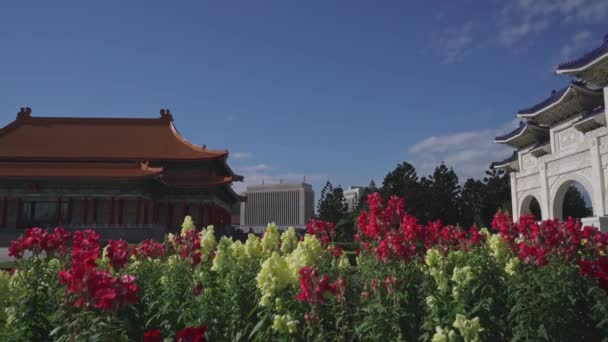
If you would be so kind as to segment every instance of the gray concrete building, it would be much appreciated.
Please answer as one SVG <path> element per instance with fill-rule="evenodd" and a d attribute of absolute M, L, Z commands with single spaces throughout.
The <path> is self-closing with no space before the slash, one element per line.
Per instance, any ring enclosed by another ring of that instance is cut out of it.
<path fill-rule="evenodd" d="M 311 185 L 304 183 L 292 183 L 290 184 L 272 184 L 248 186 L 245 193 L 246 201 L 241 203 L 240 218 L 240 223 L 242 227 L 264 227 L 271 222 L 275 222 L 278 226 L 283 227 L 293 226 L 297 228 L 304 228 L 314 213 L 314 192 Z"/>

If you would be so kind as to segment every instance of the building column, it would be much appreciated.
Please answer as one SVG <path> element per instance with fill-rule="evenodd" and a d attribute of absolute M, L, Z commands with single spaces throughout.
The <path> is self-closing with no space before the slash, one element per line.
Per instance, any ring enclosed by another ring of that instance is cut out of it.
<path fill-rule="evenodd" d="M 166 226 L 166 230 L 168 231 L 172 229 L 173 207 L 172 203 L 168 202 L 167 207 L 167 215 Z"/>
<path fill-rule="evenodd" d="M 83 202 L 83 211 L 82 215 L 83 219 L 83 224 L 86 225 L 88 224 L 88 197 L 84 197 Z"/>
<path fill-rule="evenodd" d="M 512 217 L 515 223 L 519 220 L 519 214 L 518 202 L 519 204 L 517 193 L 517 180 L 515 172 L 511 172 L 510 175 L 511 194 L 512 204 Z"/>
<path fill-rule="evenodd" d="M 550 219 L 553 215 L 550 210 L 550 195 L 546 170 L 546 166 L 544 162 L 542 162 L 539 167 L 539 178 L 541 189 L 541 198 L 539 199 L 541 207 L 541 212 L 542 220 Z"/>
<path fill-rule="evenodd" d="M 19 197 L 17 200 L 17 208 L 16 225 L 16 229 L 21 228 L 21 224 L 22 208 L 23 204 L 21 199 Z"/>
<path fill-rule="evenodd" d="M 62 221 L 62 198 L 60 197 L 57 198 L 56 211 L 56 225 L 60 225 Z M 19 217 L 21 213 L 19 211 L 18 213 Z"/>
<path fill-rule="evenodd" d="M 121 225 L 124 223 L 124 205 L 125 203 L 123 198 L 120 198 L 118 201 L 118 224 Z"/>
<path fill-rule="evenodd" d="M 200 203 L 202 204 L 199 204 L 199 224 L 201 227 L 205 227 L 206 225 L 205 219 L 204 218 L 205 212 L 204 208 L 204 204 Z"/>
<path fill-rule="evenodd" d="M 153 207 L 152 222 L 155 224 L 157 224 L 159 220 L 159 203 L 157 202 L 153 202 Z"/>
<path fill-rule="evenodd" d="M 187 202 L 183 204 L 183 218 L 185 219 L 186 215 L 187 217 L 189 213 L 189 205 Z"/>
<path fill-rule="evenodd" d="M 590 146 L 590 152 L 592 172 L 591 182 L 593 190 L 592 197 L 593 195 L 592 203 L 594 216 L 604 216 L 607 214 L 604 201 L 605 183 L 601 160 L 601 156 L 599 148 L 599 137 L 593 137 Z"/>
<path fill-rule="evenodd" d="M 603 88 L 604 100 L 604 108 L 606 121 L 604 122 L 608 123 L 608 86 Z"/>
<path fill-rule="evenodd" d="M 242 202 L 240 202 L 240 225 L 244 226 L 245 224 L 245 218 L 246 202 L 244 201 Z"/>
<path fill-rule="evenodd" d="M 72 223 L 73 204 L 73 200 L 72 199 L 68 199 L 68 209 L 67 216 L 66 220 L 68 225 Z"/>
<path fill-rule="evenodd" d="M 115 222 L 115 198 L 113 197 L 111 197 L 110 203 L 109 218 L 108 220 L 109 224 L 114 224 Z"/>
<path fill-rule="evenodd" d="M 5 195 L 3 199 L 2 216 L 2 228 L 6 228 L 7 222 L 8 203 L 8 197 L 6 196 Z"/>
<path fill-rule="evenodd" d="M 141 198 L 138 196 L 136 199 L 136 203 L 135 224 L 138 225 L 141 223 L 141 219 L 140 221 L 141 215 Z"/>
<path fill-rule="evenodd" d="M 98 222 L 98 204 L 99 201 L 96 197 L 93 201 L 93 221 L 96 225 Z"/>
<path fill-rule="evenodd" d="M 143 206 L 143 218 L 142 222 L 143 224 L 147 224 L 149 223 L 148 216 L 148 211 L 150 202 L 149 200 L 145 200 Z"/>

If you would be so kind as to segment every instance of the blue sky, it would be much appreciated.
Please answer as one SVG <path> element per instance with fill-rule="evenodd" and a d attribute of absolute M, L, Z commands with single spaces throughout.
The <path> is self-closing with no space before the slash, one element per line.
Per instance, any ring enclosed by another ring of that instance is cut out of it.
<path fill-rule="evenodd" d="M 454 167 L 461 177 L 480 176 L 492 160 L 506 158 L 510 150 L 491 144 L 494 136 L 515 127 L 515 111 L 544 99 L 552 90 L 565 86 L 569 79 L 553 75 L 553 66 L 598 46 L 607 31 L 608 1 L 575 0 L 465 1 L 245 1 L 39 1 L 4 2 L 0 6 L 0 124 L 11 122 L 20 106 L 32 106 L 34 116 L 83 116 L 156 117 L 160 108 L 171 108 L 177 128 L 192 143 L 231 150 L 230 164 L 251 183 L 301 180 L 304 175 L 317 187 L 328 179 L 343 186 L 381 182 L 384 175 L 402 160 L 412 161 L 424 175 L 442 160 Z"/>

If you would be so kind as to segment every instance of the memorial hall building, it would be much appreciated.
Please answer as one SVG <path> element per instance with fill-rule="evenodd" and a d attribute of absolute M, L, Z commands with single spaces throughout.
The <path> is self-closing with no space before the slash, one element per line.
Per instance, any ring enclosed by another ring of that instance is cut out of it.
<path fill-rule="evenodd" d="M 178 133 L 169 110 L 161 110 L 158 118 L 114 118 L 42 117 L 32 116 L 31 108 L 22 108 L 14 121 L 0 129 L 0 245 L 5 245 L 28 227 L 62 227 L 72 230 L 90 228 L 97 230 L 103 239 L 118 238 L 135 241 L 150 237 L 162 239 L 165 233 L 178 230 L 185 216 L 190 214 L 198 227 L 210 224 L 221 227 L 231 224 L 229 209 L 242 200 L 231 188 L 233 181 L 242 181 L 242 176 L 236 175 L 227 164 L 228 152 L 224 150 L 212 150 L 190 143 Z"/>

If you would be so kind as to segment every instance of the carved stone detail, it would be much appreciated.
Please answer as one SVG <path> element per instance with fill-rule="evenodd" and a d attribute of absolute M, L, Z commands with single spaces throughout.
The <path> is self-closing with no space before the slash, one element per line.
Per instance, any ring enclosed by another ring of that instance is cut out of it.
<path fill-rule="evenodd" d="M 529 153 L 526 153 L 522 158 L 522 163 L 523 169 L 530 169 L 536 166 L 537 162 L 536 158 Z"/>
<path fill-rule="evenodd" d="M 518 191 L 523 191 L 532 189 L 540 187 L 539 186 L 538 175 L 536 174 L 531 176 L 530 176 L 519 179 L 517 185 Z"/>

